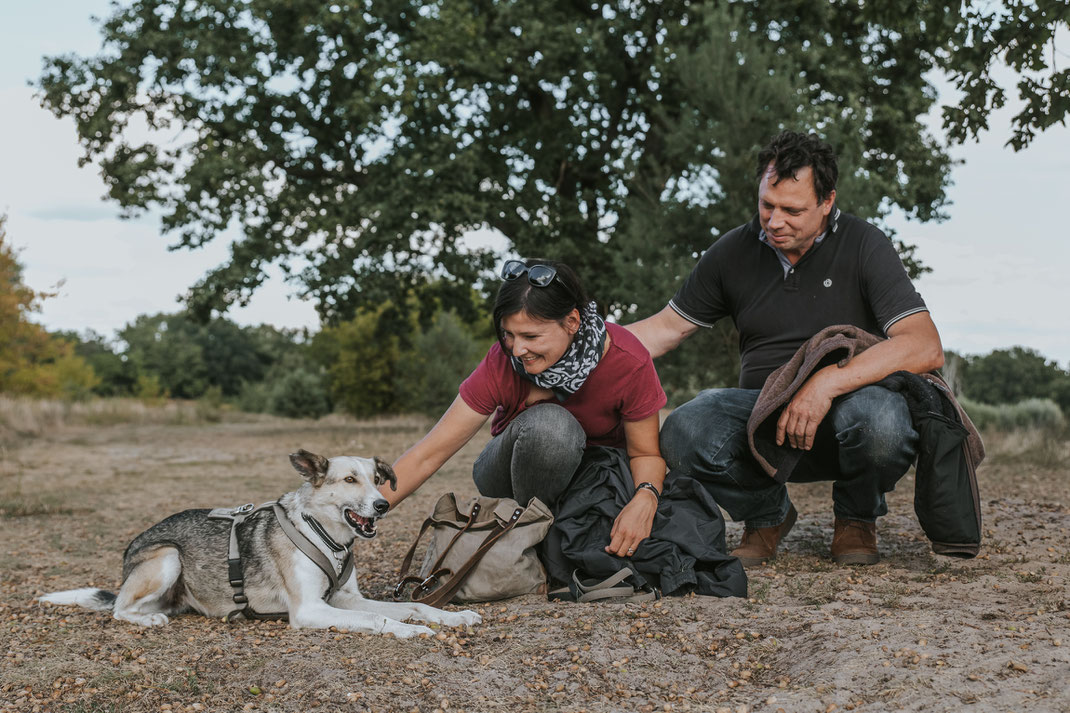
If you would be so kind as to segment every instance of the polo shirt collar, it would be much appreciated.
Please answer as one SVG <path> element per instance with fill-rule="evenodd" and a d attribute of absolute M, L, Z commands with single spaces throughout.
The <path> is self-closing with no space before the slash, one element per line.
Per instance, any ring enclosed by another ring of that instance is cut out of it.
<path fill-rule="evenodd" d="M 768 240 L 765 231 L 760 226 L 760 221 L 756 216 L 755 221 L 759 229 L 758 239 L 763 243 L 773 249 L 784 271 L 785 277 L 793 266 L 786 256 Z M 829 221 L 825 231 L 815 239 L 814 246 L 820 245 L 826 236 L 836 231 L 838 227 L 838 223 L 841 213 L 840 209 L 834 204 L 830 214 Z"/>

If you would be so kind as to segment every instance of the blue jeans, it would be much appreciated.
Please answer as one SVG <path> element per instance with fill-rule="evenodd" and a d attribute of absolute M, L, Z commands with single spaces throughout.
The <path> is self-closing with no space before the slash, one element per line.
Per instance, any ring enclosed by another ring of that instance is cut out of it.
<path fill-rule="evenodd" d="M 834 514 L 838 518 L 872 522 L 888 512 L 884 494 L 892 490 L 916 459 L 917 436 L 904 397 L 882 387 L 870 385 L 836 399 L 818 429 L 813 448 L 800 459 L 788 482 L 833 481 Z M 735 521 L 744 521 L 752 528 L 774 526 L 784 521 L 790 506 L 787 489 L 760 468 L 750 451 L 747 438 L 747 422 L 759 396 L 760 390 L 730 388 L 706 390 L 668 415 L 660 435 L 661 451 L 671 469 L 698 479 Z"/>
<path fill-rule="evenodd" d="M 478 457 L 473 467 L 473 478 L 479 494 L 491 497 L 510 497 L 525 506 L 532 497 L 537 497 L 551 508 L 567 487 L 580 463 L 586 444 L 586 436 L 581 425 L 570 412 L 558 404 L 544 403 L 529 407 L 512 420 L 503 431 L 492 439 Z"/>

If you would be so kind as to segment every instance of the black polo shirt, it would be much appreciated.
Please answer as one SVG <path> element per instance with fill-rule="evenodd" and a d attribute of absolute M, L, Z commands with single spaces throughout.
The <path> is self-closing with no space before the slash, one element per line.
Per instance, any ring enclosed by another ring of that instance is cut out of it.
<path fill-rule="evenodd" d="M 760 390 L 769 374 L 788 361 L 805 342 L 825 327 L 842 324 L 853 325 L 883 338 L 890 326 L 902 318 L 928 309 L 912 284 L 891 241 L 878 228 L 861 219 L 842 212 L 821 241 L 805 253 L 786 275 L 774 249 L 759 239 L 761 228 L 757 217 L 719 238 L 703 255 L 669 305 L 684 318 L 700 326 L 709 327 L 722 317 L 730 316 L 738 332 L 741 357 L 740 387 Z"/>

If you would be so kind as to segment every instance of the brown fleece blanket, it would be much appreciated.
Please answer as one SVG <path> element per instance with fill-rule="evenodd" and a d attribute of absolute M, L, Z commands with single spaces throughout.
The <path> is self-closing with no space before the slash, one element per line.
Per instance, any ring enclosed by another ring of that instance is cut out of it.
<path fill-rule="evenodd" d="M 776 424 L 780 411 L 815 371 L 834 363 L 842 368 L 857 354 L 883 340 L 859 328 L 848 325 L 835 325 L 823 329 L 799 349 L 791 359 L 767 378 L 748 423 L 748 441 L 752 453 L 763 469 L 780 482 L 786 482 L 802 452 L 787 445 L 777 446 L 775 442 Z M 931 372 L 922 377 L 939 387 L 954 406 L 963 425 L 968 430 L 967 447 L 975 464 L 979 464 L 985 455 L 984 447 L 977 429 L 955 399 L 950 389 L 938 374 Z"/>

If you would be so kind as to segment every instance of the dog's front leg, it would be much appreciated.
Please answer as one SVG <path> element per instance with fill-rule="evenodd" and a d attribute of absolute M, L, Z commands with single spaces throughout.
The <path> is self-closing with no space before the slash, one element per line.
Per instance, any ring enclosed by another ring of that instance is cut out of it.
<path fill-rule="evenodd" d="M 311 561 L 298 560 L 294 565 L 291 577 L 287 578 L 286 585 L 290 626 L 297 628 L 324 628 L 335 627 L 342 630 L 370 633 L 389 633 L 401 639 L 424 634 L 433 635 L 433 631 L 425 626 L 406 624 L 376 612 L 337 608 L 323 601 L 321 595 L 327 585 L 327 579 Z"/>
<path fill-rule="evenodd" d="M 376 634 L 392 634 L 398 638 L 407 638 L 424 634 L 433 635 L 434 631 L 425 626 L 404 623 L 373 612 L 348 610 L 332 607 L 321 601 L 304 603 L 290 613 L 290 624 L 295 628 L 324 628 L 335 627 L 342 630 Z"/>
<path fill-rule="evenodd" d="M 359 589 L 354 572 L 346 583 L 339 590 L 331 600 L 332 605 L 350 610 L 368 612 L 378 614 L 400 621 L 405 621 L 411 619 L 453 627 L 469 626 L 481 623 L 481 616 L 475 612 L 468 610 L 453 612 L 432 607 L 422 603 L 376 601 L 364 598 Z"/>

